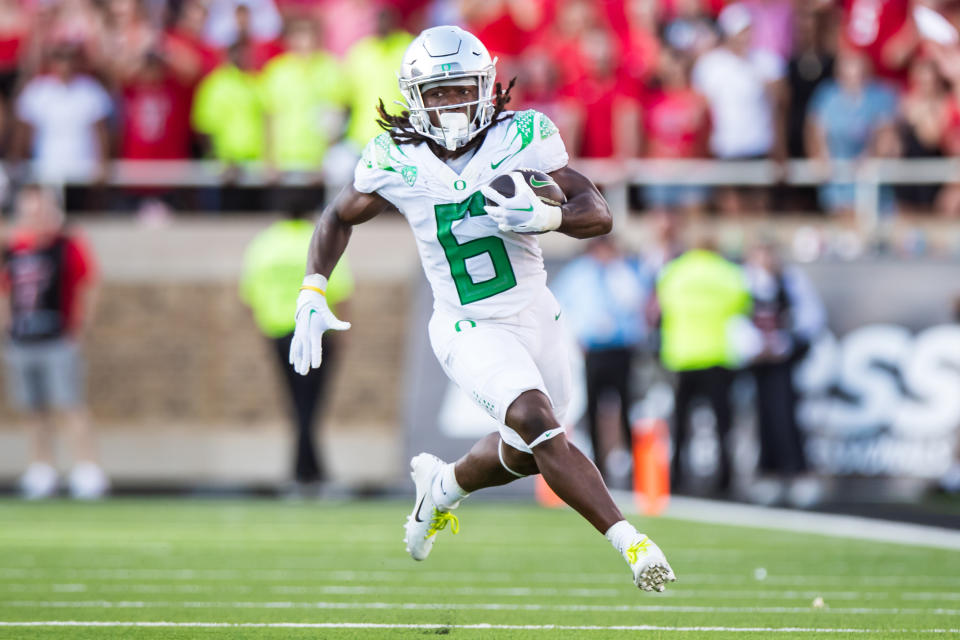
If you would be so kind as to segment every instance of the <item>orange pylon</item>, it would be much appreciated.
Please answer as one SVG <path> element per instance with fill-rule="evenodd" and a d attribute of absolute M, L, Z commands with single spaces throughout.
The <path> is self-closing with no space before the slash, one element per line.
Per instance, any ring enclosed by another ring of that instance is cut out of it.
<path fill-rule="evenodd" d="M 535 497 L 538 503 L 542 506 L 550 508 L 555 508 L 565 506 L 565 502 L 553 492 L 541 475 L 535 476 Z"/>
<path fill-rule="evenodd" d="M 647 515 L 660 515 L 665 509 L 669 501 L 670 488 L 669 435 L 665 419 L 639 419 L 633 425 L 633 488 L 638 510 Z"/>

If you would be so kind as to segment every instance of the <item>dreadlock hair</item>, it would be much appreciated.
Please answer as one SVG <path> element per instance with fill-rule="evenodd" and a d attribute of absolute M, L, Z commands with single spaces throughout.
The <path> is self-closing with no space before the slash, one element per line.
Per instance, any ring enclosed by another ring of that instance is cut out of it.
<path fill-rule="evenodd" d="M 377 121 L 380 127 L 389 133 L 392 140 L 396 145 L 407 144 L 418 145 L 425 142 L 435 151 L 443 149 L 436 142 L 416 131 L 409 122 L 410 112 L 406 110 L 397 115 L 391 115 L 386 111 L 384 103 L 381 97 L 377 109 L 379 117 Z M 505 91 L 499 81 L 495 84 L 494 111 L 489 127 L 507 118 L 503 113 L 511 98 L 510 93 L 516 82 L 516 76 L 510 80 Z M 475 148 L 482 143 L 484 136 L 478 135 L 457 150 L 460 152 Z"/>

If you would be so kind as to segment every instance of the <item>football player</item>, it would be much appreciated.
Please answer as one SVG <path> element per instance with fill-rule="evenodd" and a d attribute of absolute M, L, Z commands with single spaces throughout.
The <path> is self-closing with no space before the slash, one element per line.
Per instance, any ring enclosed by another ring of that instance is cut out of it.
<path fill-rule="evenodd" d="M 440 26 L 424 30 L 406 50 L 398 78 L 407 111 L 395 117 L 380 108 L 381 125 L 387 130 L 368 143 L 356 168 L 353 184 L 345 188 L 322 213 L 309 251 L 307 272 L 299 298 L 289 362 L 302 374 L 321 364 L 321 338 L 324 331 L 350 328 L 332 314 L 324 297 L 328 277 L 344 250 L 354 225 L 368 221 L 392 205 L 405 216 L 413 231 L 424 270 L 434 295 L 434 312 L 428 327 L 432 347 L 446 374 L 502 425 L 453 464 L 423 452 L 410 461 L 417 499 L 405 525 L 407 550 L 416 561 L 428 557 L 438 532 L 449 525 L 455 534 L 460 524 L 451 511 L 472 492 L 539 472 L 554 492 L 608 538 L 632 568 L 634 582 L 640 589 L 661 591 L 676 576 L 658 546 L 627 522 L 613 501 L 593 463 L 567 440 L 563 421 L 572 382 L 561 326 L 561 309 L 546 286 L 546 274 L 536 234 L 557 231 L 581 239 L 609 233 L 613 223 L 606 202 L 590 180 L 567 166 L 568 156 L 554 123 L 538 111 L 506 111 L 510 93 L 495 82 L 495 62 L 477 37 L 455 26 Z M 548 174 L 568 197 L 561 207 L 543 203 L 519 173 L 514 174 L 515 193 L 509 198 L 487 186 L 496 176 L 526 167 Z"/>

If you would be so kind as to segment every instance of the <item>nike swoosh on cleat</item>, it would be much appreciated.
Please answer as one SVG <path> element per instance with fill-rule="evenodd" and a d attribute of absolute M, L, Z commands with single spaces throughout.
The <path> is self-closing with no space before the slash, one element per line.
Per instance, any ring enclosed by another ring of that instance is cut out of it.
<path fill-rule="evenodd" d="M 441 491 L 445 497 L 447 494 L 443 486 L 443 480 L 441 476 L 440 481 L 440 485 Z"/>
<path fill-rule="evenodd" d="M 419 518 L 419 513 L 425 498 L 425 494 L 421 499 L 419 503 L 415 512 L 414 519 L 418 522 L 425 522 Z"/>

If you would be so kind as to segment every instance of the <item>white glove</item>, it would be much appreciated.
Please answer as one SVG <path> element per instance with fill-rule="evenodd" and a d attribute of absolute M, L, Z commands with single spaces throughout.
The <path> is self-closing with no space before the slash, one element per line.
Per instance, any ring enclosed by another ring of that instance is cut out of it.
<path fill-rule="evenodd" d="M 351 327 L 351 323 L 338 320 L 329 308 L 325 295 L 327 278 L 319 274 L 311 274 L 304 278 L 297 302 L 296 323 L 289 356 L 289 362 L 298 374 L 305 375 L 313 368 L 318 368 L 322 360 L 322 334 L 328 330 L 345 330 Z"/>
<path fill-rule="evenodd" d="M 560 207 L 546 204 L 536 195 L 519 172 L 513 171 L 508 174 L 515 184 L 514 197 L 507 198 L 488 185 L 481 187 L 481 193 L 489 200 L 497 204 L 483 207 L 487 213 L 498 225 L 500 231 L 512 231 L 520 233 L 535 233 L 556 230 L 562 222 L 562 212 Z"/>

